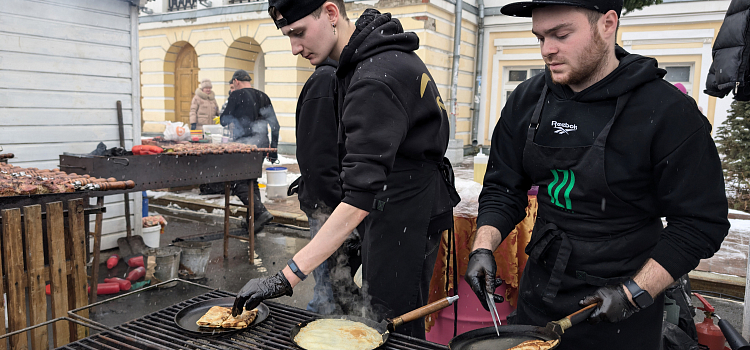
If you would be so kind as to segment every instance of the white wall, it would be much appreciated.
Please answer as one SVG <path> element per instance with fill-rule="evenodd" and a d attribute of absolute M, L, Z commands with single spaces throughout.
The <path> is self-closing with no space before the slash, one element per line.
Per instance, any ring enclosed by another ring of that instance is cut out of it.
<path fill-rule="evenodd" d="M 89 153 L 102 141 L 109 147 L 119 146 L 116 100 L 122 101 L 126 148 L 140 143 L 140 89 L 137 42 L 137 9 L 124 0 L 3 0 L 0 9 L 0 144 L 6 152 L 16 154 L 11 163 L 24 167 L 55 168 L 59 165 L 58 156 L 64 152 Z M 108 210 L 105 219 L 103 234 L 108 235 L 107 242 L 125 230 L 124 206 L 123 196 L 113 196 L 106 199 Z M 140 223 L 141 194 L 133 194 L 131 202 L 131 221 Z M 133 226 L 139 233 L 141 224 Z M 102 249 L 114 247 L 102 245 Z"/>

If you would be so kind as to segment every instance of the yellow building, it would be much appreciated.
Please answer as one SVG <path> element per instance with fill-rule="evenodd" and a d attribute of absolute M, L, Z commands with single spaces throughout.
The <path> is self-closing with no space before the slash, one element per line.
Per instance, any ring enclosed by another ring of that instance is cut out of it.
<path fill-rule="evenodd" d="M 264 91 L 271 99 L 281 126 L 279 148 L 282 153 L 293 153 L 295 140 L 295 114 L 297 99 L 304 84 L 314 69 L 305 58 L 292 55 L 289 41 L 275 26 L 267 14 L 267 2 L 250 2 L 238 0 L 213 0 L 210 8 L 194 0 L 156 0 L 147 4 L 152 14 L 142 14 L 140 18 L 139 37 L 142 84 L 143 132 L 147 133 L 162 132 L 164 121 L 187 121 L 191 99 L 201 79 L 211 79 L 219 106 L 227 99 L 228 81 L 236 69 L 245 69 L 252 75 L 254 88 Z M 416 32 L 420 39 L 420 47 L 417 53 L 424 61 L 433 76 L 443 98 L 449 107 L 454 30 L 454 5 L 447 1 L 400 0 L 396 1 L 379 1 L 347 2 L 347 12 L 353 22 L 365 8 L 374 7 L 383 12 L 388 12 L 400 20 L 405 30 Z M 476 50 L 476 8 L 469 4 L 463 13 L 458 83 L 457 126 L 456 138 L 466 144 L 470 143 L 471 114 Z M 178 5 L 185 3 L 193 10 Z"/>

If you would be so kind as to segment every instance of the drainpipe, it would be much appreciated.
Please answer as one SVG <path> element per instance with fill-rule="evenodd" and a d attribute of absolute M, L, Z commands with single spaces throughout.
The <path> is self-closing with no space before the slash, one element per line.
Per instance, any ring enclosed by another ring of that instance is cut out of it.
<path fill-rule="evenodd" d="M 455 139 L 456 131 L 457 98 L 458 78 L 459 73 L 460 51 L 460 47 L 462 23 L 462 6 L 463 0 L 456 0 L 455 11 L 455 22 L 454 26 L 455 30 L 454 35 L 453 64 L 452 70 L 451 99 L 450 135 L 450 139 Z"/>
<path fill-rule="evenodd" d="M 471 123 L 471 138 L 472 146 L 476 146 L 478 143 L 478 123 L 480 116 L 481 87 L 483 75 L 482 76 L 483 63 L 484 47 L 483 42 L 485 29 L 484 25 L 485 9 L 483 0 L 477 0 L 479 10 L 478 27 L 477 54 L 475 59 L 476 65 L 475 71 L 476 73 L 476 77 L 474 99 L 474 105 Z"/>

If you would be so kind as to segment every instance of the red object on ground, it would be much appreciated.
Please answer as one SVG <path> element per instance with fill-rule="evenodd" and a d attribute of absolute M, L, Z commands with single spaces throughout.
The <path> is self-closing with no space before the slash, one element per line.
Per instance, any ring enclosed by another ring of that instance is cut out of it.
<path fill-rule="evenodd" d="M 133 257 L 127 260 L 127 265 L 131 267 L 145 267 L 142 254 L 141 256 L 140 254 L 139 256 Z"/>
<path fill-rule="evenodd" d="M 120 292 L 120 285 L 117 283 L 99 283 L 97 286 L 97 295 L 102 295 L 115 294 Z"/>
<path fill-rule="evenodd" d="M 163 152 L 163 149 L 160 147 L 152 145 L 137 145 L 132 148 L 132 151 L 134 155 L 148 155 L 159 154 Z"/>
<path fill-rule="evenodd" d="M 138 267 L 130 272 L 126 278 L 128 280 L 131 282 L 134 282 L 145 276 L 147 270 L 143 267 Z"/>
<path fill-rule="evenodd" d="M 714 324 L 712 317 L 715 308 L 701 295 L 697 293 L 693 293 L 705 307 L 698 307 L 697 309 L 704 311 L 705 318 L 702 323 L 696 324 L 696 328 L 698 337 L 698 343 L 707 347 L 711 350 L 724 350 L 725 346 L 725 338 L 720 328 Z"/>
<path fill-rule="evenodd" d="M 119 278 L 115 277 L 117 278 L 105 278 L 104 281 L 106 283 L 118 283 L 121 292 L 122 291 L 126 291 L 130 290 L 131 286 L 131 282 L 128 280 Z"/>
<path fill-rule="evenodd" d="M 118 263 L 120 258 L 119 255 L 115 254 L 112 254 L 107 260 L 106 264 L 108 269 L 111 269 L 115 267 Z"/>

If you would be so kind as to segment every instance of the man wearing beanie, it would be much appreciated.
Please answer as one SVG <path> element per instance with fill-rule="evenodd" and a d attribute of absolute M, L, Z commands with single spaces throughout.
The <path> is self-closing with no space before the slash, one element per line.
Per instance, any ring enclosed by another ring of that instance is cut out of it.
<path fill-rule="evenodd" d="M 694 100 L 663 79 L 665 72 L 654 59 L 628 53 L 615 43 L 623 0 L 538 0 L 508 4 L 501 9 L 502 14 L 532 18 L 532 31 L 538 39 L 546 70 L 518 86 L 508 99 L 494 131 L 484 187 L 479 199 L 478 229 L 465 278 L 486 309 L 487 293 L 494 293 L 496 266 L 492 253 L 524 216 L 530 185 L 539 185 L 539 210 L 531 240 L 526 249 L 529 256 L 521 281 L 517 313 L 514 323 L 540 326 L 569 315 L 588 305 L 596 304 L 587 321 L 565 331 L 558 349 L 659 349 L 662 335 L 663 291 L 668 285 L 697 266 L 700 260 L 712 256 L 720 247 L 729 227 L 722 170 L 708 120 L 701 114 Z"/>
<path fill-rule="evenodd" d="M 373 9 L 365 10 L 355 24 L 348 21 L 343 0 L 269 0 L 269 13 L 282 33 L 290 38 L 293 54 L 303 56 L 315 66 L 330 58 L 339 62 L 337 73 L 337 104 L 340 117 L 339 138 L 345 149 L 341 172 L 343 199 L 310 243 L 297 253 L 279 273 L 273 276 L 251 280 L 239 293 L 232 313 L 254 308 L 261 300 L 292 294 L 292 288 L 332 254 L 363 219 L 362 248 L 362 273 L 364 288 L 372 298 L 373 307 L 381 312 L 374 318 L 394 317 L 425 305 L 441 235 L 452 229 L 452 208 L 460 200 L 454 189 L 451 166 L 443 156 L 447 148 L 449 133 L 448 116 L 434 80 L 424 64 L 414 51 L 420 47 L 416 33 L 404 32 L 399 20 Z M 424 321 L 418 320 L 399 327 L 397 332 L 424 339 Z"/>

